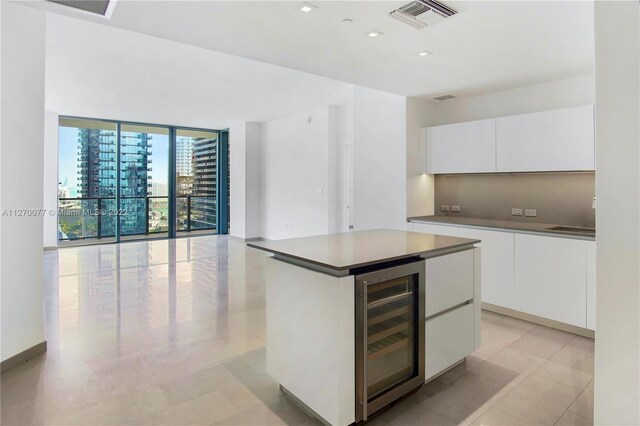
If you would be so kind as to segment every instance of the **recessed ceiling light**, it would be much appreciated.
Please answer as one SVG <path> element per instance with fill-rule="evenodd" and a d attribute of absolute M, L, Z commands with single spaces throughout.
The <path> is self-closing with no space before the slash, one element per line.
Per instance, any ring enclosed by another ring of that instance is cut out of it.
<path fill-rule="evenodd" d="M 423 57 L 427 56 L 432 54 L 432 52 L 426 51 L 421 51 L 416 53 L 418 54 L 416 55 Z"/>
<path fill-rule="evenodd" d="M 378 31 L 373 30 L 369 32 L 368 31 L 367 35 L 372 38 L 374 38 L 382 35 L 384 34 Z"/>
<path fill-rule="evenodd" d="M 302 12 L 307 13 L 318 7 L 316 6 L 308 3 L 304 3 L 300 5 L 296 8 Z"/>

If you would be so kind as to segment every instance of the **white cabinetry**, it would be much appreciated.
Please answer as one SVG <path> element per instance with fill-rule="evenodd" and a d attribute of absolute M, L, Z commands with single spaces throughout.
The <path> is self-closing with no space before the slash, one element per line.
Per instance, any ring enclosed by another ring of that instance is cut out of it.
<path fill-rule="evenodd" d="M 426 142 L 426 173 L 431 174 L 496 172 L 496 159 L 495 154 L 496 144 L 495 119 L 484 120 L 424 128 L 424 138 Z"/>
<path fill-rule="evenodd" d="M 481 315 L 480 310 L 480 248 L 474 248 L 469 250 L 426 259 L 425 266 L 426 323 L 425 328 L 425 375 L 427 380 L 433 378 L 471 353 L 480 346 Z"/>
<path fill-rule="evenodd" d="M 581 327 L 586 327 L 587 276 L 586 241 L 533 235 L 515 234 L 515 291 L 516 309 L 530 314 Z"/>
<path fill-rule="evenodd" d="M 473 249 L 428 259 L 426 263 L 425 285 L 426 303 L 426 314 L 427 318 L 470 300 L 474 299 L 474 250 Z"/>
<path fill-rule="evenodd" d="M 426 233 L 440 235 L 451 236 L 458 237 L 458 228 L 454 226 L 447 226 L 430 224 L 418 223 L 414 223 L 414 232 Z"/>
<path fill-rule="evenodd" d="M 441 372 L 465 357 L 474 351 L 474 304 L 468 304 L 443 314 L 426 322 L 425 333 L 426 350 L 425 355 L 425 376 L 427 380 Z"/>
<path fill-rule="evenodd" d="M 466 228 L 461 227 L 458 231 L 458 237 L 482 240 L 478 246 L 482 248 L 481 271 L 482 301 L 488 303 L 514 309 L 514 234 L 509 232 L 492 231 Z"/>
<path fill-rule="evenodd" d="M 592 105 L 504 117 L 496 119 L 496 132 L 497 172 L 552 171 L 585 170 L 595 170 L 594 129 L 594 110 Z"/>
<path fill-rule="evenodd" d="M 595 330 L 596 322 L 596 245 L 595 241 L 588 241 L 587 243 L 587 303 L 586 328 L 593 330 Z"/>

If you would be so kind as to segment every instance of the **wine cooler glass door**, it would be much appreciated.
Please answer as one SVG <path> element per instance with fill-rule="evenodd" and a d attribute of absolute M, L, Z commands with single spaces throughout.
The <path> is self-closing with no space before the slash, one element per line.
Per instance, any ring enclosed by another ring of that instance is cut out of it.
<path fill-rule="evenodd" d="M 425 321 L 419 318 L 421 292 L 420 280 L 423 275 L 415 269 L 415 263 L 393 268 L 399 274 L 389 279 L 389 268 L 384 270 L 358 277 L 357 281 L 360 306 L 358 310 L 363 320 L 357 337 L 360 349 L 357 355 L 363 365 L 358 369 L 362 375 L 358 379 L 362 394 L 359 399 L 365 411 L 363 418 L 402 395 L 411 383 L 421 385 L 424 381 L 424 363 L 421 359 L 424 353 L 419 346 L 424 344 L 424 328 L 419 325 Z M 415 262 L 423 266 L 424 262 Z M 422 382 L 416 379 L 422 377 Z"/>

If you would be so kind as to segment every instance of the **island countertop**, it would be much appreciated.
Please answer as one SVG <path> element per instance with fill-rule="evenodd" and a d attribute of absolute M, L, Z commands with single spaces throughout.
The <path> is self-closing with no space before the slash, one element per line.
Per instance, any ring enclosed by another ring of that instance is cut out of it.
<path fill-rule="evenodd" d="M 480 241 L 478 240 L 387 229 L 378 229 L 281 240 L 258 241 L 246 243 L 250 247 L 273 253 L 278 257 L 286 258 L 305 264 L 309 264 L 344 274 L 351 269 L 378 264 L 414 256 L 427 255 L 433 255 L 472 246 Z"/>

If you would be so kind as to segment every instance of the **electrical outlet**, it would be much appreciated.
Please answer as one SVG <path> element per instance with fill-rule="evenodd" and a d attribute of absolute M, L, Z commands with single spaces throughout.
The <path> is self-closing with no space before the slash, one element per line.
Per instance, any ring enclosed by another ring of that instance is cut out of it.
<path fill-rule="evenodd" d="M 525 209 L 525 216 L 528 217 L 537 217 L 537 209 Z"/>
<path fill-rule="evenodd" d="M 512 208 L 511 215 L 514 216 L 522 216 L 523 214 L 523 210 L 520 208 Z"/>
<path fill-rule="evenodd" d="M 452 205 L 451 207 L 451 211 L 454 212 L 460 212 L 461 210 L 460 206 L 456 205 Z"/>
<path fill-rule="evenodd" d="M 441 208 L 440 208 L 442 212 L 449 212 L 450 210 L 450 206 L 448 205 L 441 205 Z"/>

